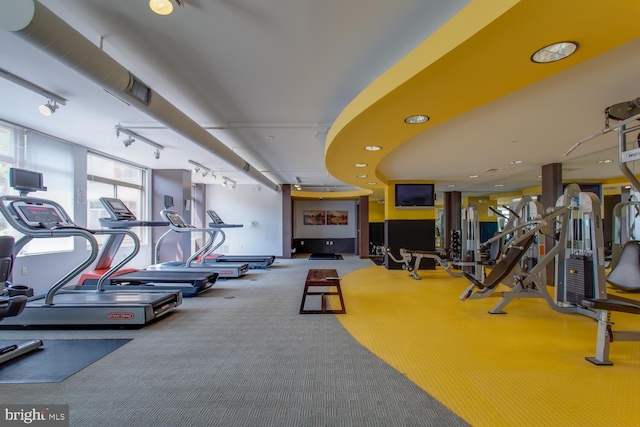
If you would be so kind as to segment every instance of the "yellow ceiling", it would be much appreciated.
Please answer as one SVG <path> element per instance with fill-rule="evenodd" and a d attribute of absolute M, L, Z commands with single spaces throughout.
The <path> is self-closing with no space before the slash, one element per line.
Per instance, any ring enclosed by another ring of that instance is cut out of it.
<path fill-rule="evenodd" d="M 382 159 L 395 148 L 415 135 L 466 112 L 589 59 L 640 36 L 640 2 L 624 0 L 505 0 L 472 0 L 469 5 L 355 98 L 338 117 L 329 132 L 325 148 L 325 162 L 330 173 L 345 183 L 372 190 L 380 190 L 390 180 L 377 170 Z M 534 64 L 529 58 L 537 49 L 558 41 L 575 41 L 580 45 L 576 54 L 564 60 L 549 64 Z M 404 123 L 405 117 L 417 114 L 429 115 L 430 119 L 426 124 L 410 125 Z M 380 145 L 381 151 L 364 151 L 366 145 Z M 367 163 L 365 168 L 355 168 L 354 163 Z M 368 178 L 356 178 L 360 174 L 366 174 Z"/>

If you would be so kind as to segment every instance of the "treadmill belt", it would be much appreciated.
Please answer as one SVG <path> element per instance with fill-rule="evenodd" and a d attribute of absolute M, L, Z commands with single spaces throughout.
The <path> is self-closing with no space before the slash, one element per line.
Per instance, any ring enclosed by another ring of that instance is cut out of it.
<path fill-rule="evenodd" d="M 38 349 L 20 356 L 5 363 L 0 366 L 0 384 L 21 383 L 56 383 L 60 382 L 112 352 L 132 340 L 130 339 L 43 339 L 43 346 Z M 30 340 L 26 339 L 17 339 L 13 340 L 0 340 L 0 346 L 14 344 Z"/>

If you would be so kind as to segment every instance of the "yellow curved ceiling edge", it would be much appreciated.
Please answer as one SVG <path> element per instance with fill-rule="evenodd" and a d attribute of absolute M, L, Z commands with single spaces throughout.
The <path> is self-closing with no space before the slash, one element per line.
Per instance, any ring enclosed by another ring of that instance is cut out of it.
<path fill-rule="evenodd" d="M 470 110 L 585 61 L 640 36 L 640 27 L 636 24 L 640 13 L 640 3 L 623 0 L 600 1 L 550 0 L 491 1 L 474 0 L 397 64 L 370 85 L 343 110 L 330 129 L 325 147 L 325 161 L 328 171 L 339 180 L 355 186 L 378 190 L 390 181 L 376 169 L 384 156 L 408 139 Z M 550 64 L 534 64 L 529 59 L 534 51 L 555 41 L 577 41 L 581 47 L 572 57 Z M 431 116 L 429 122 L 421 125 L 406 125 L 403 119 L 416 113 Z M 376 176 L 378 185 L 363 185 L 356 174 Z M 366 145 L 380 145 L 381 151 L 364 151 Z M 354 163 L 367 163 L 366 168 L 354 168 Z"/>
<path fill-rule="evenodd" d="M 360 189 L 362 190 L 342 191 L 323 192 L 299 191 L 292 191 L 290 196 L 294 199 L 322 199 L 326 200 L 347 199 L 358 199 L 359 197 L 372 195 L 373 191 L 366 189 Z"/>

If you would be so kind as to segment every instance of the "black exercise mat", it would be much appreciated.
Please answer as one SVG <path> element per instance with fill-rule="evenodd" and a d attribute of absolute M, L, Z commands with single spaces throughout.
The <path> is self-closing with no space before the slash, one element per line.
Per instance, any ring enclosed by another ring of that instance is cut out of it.
<path fill-rule="evenodd" d="M 23 355 L 0 365 L 0 383 L 53 383 L 60 382 L 110 353 L 130 341 L 132 339 L 43 339 L 43 346 L 36 350 Z M 0 340 L 0 346 L 18 343 L 29 340 Z"/>
<path fill-rule="evenodd" d="M 309 260 L 343 260 L 343 258 L 340 254 L 328 253 L 312 253 L 309 258 Z"/>
<path fill-rule="evenodd" d="M 382 257 L 370 257 L 370 260 L 375 264 L 379 266 L 383 265 L 384 263 L 384 258 Z"/>

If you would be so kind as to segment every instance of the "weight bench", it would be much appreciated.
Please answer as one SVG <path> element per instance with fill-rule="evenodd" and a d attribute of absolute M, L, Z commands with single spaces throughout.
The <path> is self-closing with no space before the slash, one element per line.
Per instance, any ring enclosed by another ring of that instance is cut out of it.
<path fill-rule="evenodd" d="M 581 305 L 598 311 L 598 328 L 596 342 L 596 355 L 593 357 L 585 357 L 586 360 L 596 365 L 603 366 L 612 365 L 609 359 L 610 344 L 615 341 L 640 341 L 640 331 L 614 331 L 612 327 L 613 323 L 610 319 L 610 311 L 616 311 L 634 314 L 640 314 L 640 301 L 610 295 L 605 299 L 587 299 L 583 300 Z"/>
<path fill-rule="evenodd" d="M 322 314 L 326 313 L 341 314 L 345 314 L 346 311 L 340 285 L 340 279 L 335 269 L 310 269 L 305 282 L 305 286 L 300 307 L 300 314 Z M 320 310 L 304 309 L 307 295 L 317 295 L 321 296 L 321 306 Z M 339 297 L 341 307 L 339 310 L 331 309 L 327 309 L 326 295 L 335 295 Z M 310 288 L 320 287 L 327 288 L 327 290 L 317 291 L 310 291 Z M 334 291 L 330 290 L 333 286 L 336 290 Z"/>

